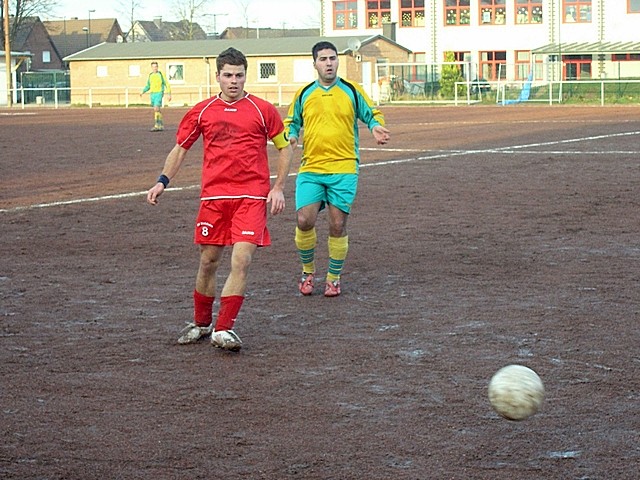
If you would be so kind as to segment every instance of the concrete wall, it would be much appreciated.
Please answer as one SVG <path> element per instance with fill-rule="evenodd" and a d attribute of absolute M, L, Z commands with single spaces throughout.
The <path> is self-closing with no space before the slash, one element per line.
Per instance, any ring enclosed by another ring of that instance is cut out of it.
<path fill-rule="evenodd" d="M 98 61 L 75 61 L 70 63 L 71 81 L 71 103 L 82 105 L 120 105 L 149 104 L 148 93 L 142 98 L 138 97 L 146 83 L 150 68 L 150 61 L 130 60 L 102 60 Z M 312 63 L 312 57 L 308 56 L 300 56 L 248 57 L 247 91 L 276 104 L 288 105 L 296 91 L 302 86 L 316 78 Z M 158 61 L 160 69 L 167 76 L 172 65 L 183 65 L 183 79 L 170 79 L 172 94 L 171 105 L 190 106 L 219 92 L 219 88 L 215 76 L 215 59 L 196 59 L 163 59 Z M 359 83 L 365 78 L 375 79 L 374 67 L 377 56 L 382 55 L 395 61 L 407 61 L 407 54 L 400 49 L 390 49 L 383 44 L 370 45 L 358 56 L 344 55 L 340 56 L 339 75 Z M 260 63 L 276 63 L 276 76 L 269 80 L 259 79 Z M 299 74 L 301 65 L 306 68 L 306 75 Z M 368 77 L 363 71 L 364 67 L 368 69 Z M 371 86 L 364 86 L 369 92 Z"/>
<path fill-rule="evenodd" d="M 118 105 L 149 104 L 148 94 L 141 99 L 139 95 L 146 83 L 152 59 L 123 59 L 106 60 L 70 61 L 71 83 L 71 103 L 85 105 Z M 316 78 L 311 54 L 282 56 L 248 56 L 247 90 L 277 105 L 287 105 L 300 87 Z M 215 74 L 216 70 L 215 57 L 207 58 L 192 58 L 158 59 L 159 69 L 168 77 L 172 91 L 171 105 L 190 106 L 219 92 Z M 405 62 L 409 60 L 406 50 L 381 38 L 364 45 L 355 55 L 340 55 L 339 75 L 362 84 L 369 93 L 375 80 L 375 65 L 378 60 L 384 59 L 388 62 Z M 261 64 L 275 64 L 275 75 L 269 78 L 260 78 Z M 177 65 L 181 66 L 182 75 L 177 78 L 170 77 Z"/>

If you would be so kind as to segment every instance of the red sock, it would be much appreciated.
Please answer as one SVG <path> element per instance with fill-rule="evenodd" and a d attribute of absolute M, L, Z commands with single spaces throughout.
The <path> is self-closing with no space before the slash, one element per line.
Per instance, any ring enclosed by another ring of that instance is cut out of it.
<path fill-rule="evenodd" d="M 244 296 L 228 296 L 220 298 L 220 308 L 214 331 L 229 330 L 233 329 L 234 323 L 244 300 Z"/>
<path fill-rule="evenodd" d="M 202 294 L 195 290 L 194 291 L 194 321 L 197 326 L 202 327 L 208 327 L 212 322 L 212 314 L 214 299 L 214 297 L 210 297 Z"/>

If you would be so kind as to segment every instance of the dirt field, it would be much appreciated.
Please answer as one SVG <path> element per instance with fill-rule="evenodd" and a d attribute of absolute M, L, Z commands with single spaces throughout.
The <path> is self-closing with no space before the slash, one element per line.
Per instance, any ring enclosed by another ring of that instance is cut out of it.
<path fill-rule="evenodd" d="M 198 257 L 191 239 L 198 200 L 200 144 L 156 209 L 145 204 L 143 192 L 153 184 L 174 141 L 175 126 L 185 110 L 166 110 L 167 132 L 150 134 L 150 109 L 40 109 L 0 111 L 0 299 L 0 479 L 414 479 L 637 479 L 640 460 L 640 107 L 592 107 L 499 106 L 493 107 L 385 107 L 393 143 L 379 150 L 365 131 L 359 195 L 350 220 L 350 245 L 341 298 L 300 297 L 295 285 L 299 270 L 294 244 L 293 177 L 288 185 L 286 214 L 269 220 L 274 245 L 257 255 L 246 301 L 235 329 L 245 342 L 238 355 L 217 350 L 208 343 L 176 346 L 177 333 L 192 316 L 192 294 Z M 544 382 L 547 394 L 541 413 L 523 422 L 507 422 L 491 410 L 486 391 L 491 374 L 510 362 L 535 368 Z M 321 217 L 318 267 L 326 269 L 326 217 Z"/>

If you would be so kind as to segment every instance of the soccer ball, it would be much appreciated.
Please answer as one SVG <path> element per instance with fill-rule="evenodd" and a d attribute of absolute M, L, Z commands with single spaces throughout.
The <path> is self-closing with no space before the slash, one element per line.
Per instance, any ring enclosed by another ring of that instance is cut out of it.
<path fill-rule="evenodd" d="M 535 414 L 539 409 L 544 398 L 544 386 L 539 376 L 530 368 L 520 365 L 508 365 L 497 371 L 491 379 L 488 389 L 489 400 L 494 410 L 505 418 L 516 421 L 523 420 Z"/>

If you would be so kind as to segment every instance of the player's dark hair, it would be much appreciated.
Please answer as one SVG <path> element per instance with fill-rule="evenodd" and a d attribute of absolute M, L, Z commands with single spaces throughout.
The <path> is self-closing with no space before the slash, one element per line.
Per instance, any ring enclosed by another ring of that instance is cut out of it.
<path fill-rule="evenodd" d="M 216 59 L 216 68 L 219 73 L 225 65 L 231 65 L 238 66 L 243 65 L 246 71 L 247 70 L 248 64 L 247 60 L 244 54 L 240 51 L 232 47 L 230 47 L 221 52 Z"/>
<path fill-rule="evenodd" d="M 313 46 L 312 51 L 312 52 L 314 63 L 317 59 L 319 50 L 329 49 L 333 50 L 336 54 L 337 55 L 338 54 L 337 49 L 331 42 L 325 41 L 320 41 Z"/>

